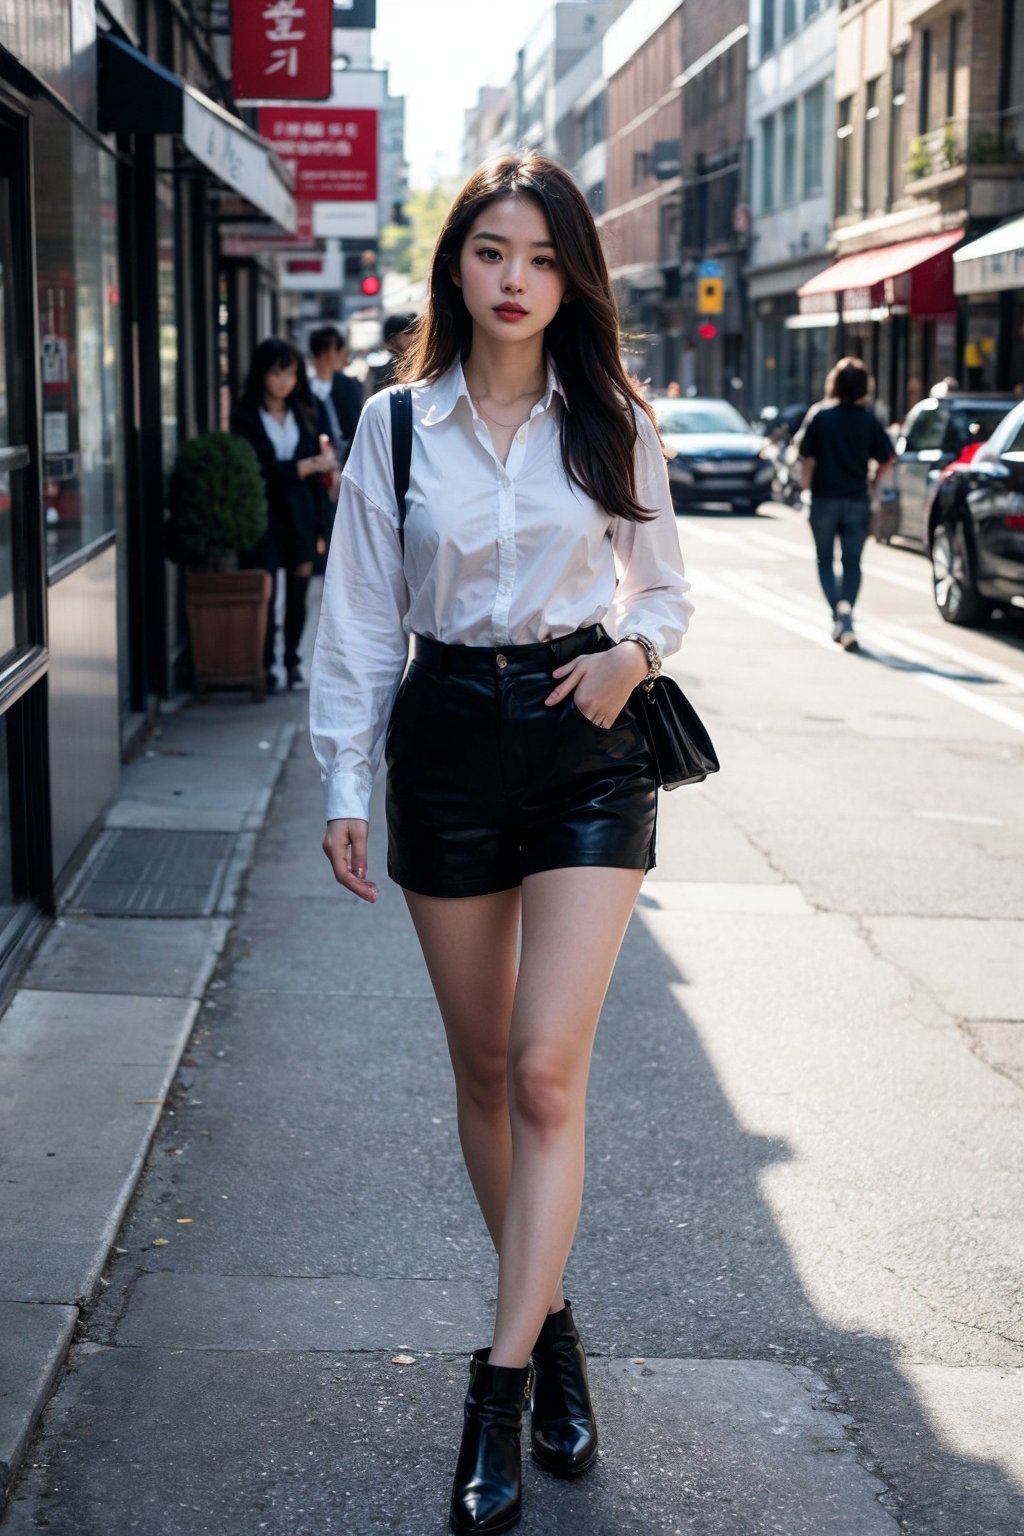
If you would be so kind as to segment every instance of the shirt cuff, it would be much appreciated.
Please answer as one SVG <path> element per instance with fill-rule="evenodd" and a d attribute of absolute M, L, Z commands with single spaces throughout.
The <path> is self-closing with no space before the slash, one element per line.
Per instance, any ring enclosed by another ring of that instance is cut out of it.
<path fill-rule="evenodd" d="M 368 784 L 359 776 L 350 772 L 332 774 L 324 783 L 326 820 L 343 819 L 360 819 L 369 822 L 369 808 L 373 784 Z"/>

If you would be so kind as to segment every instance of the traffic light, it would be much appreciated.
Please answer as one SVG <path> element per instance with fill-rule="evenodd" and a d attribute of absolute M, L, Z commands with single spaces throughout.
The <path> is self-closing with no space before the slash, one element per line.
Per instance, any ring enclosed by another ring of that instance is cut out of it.
<path fill-rule="evenodd" d="M 724 309 L 724 283 L 721 277 L 701 275 L 698 280 L 697 297 L 697 313 L 706 315 L 722 314 Z"/>
<path fill-rule="evenodd" d="M 372 249 L 365 249 L 360 256 L 360 292 L 365 298 L 374 299 L 379 298 L 381 291 L 381 280 L 377 270 L 377 252 Z"/>
<path fill-rule="evenodd" d="M 712 321 L 704 321 L 698 327 L 698 334 L 701 339 L 707 341 L 715 339 L 718 334 L 718 328 Z"/>

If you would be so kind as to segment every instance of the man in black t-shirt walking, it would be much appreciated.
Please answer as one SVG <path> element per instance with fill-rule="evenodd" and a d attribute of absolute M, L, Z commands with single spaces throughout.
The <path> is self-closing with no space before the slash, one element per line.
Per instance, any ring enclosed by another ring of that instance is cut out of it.
<path fill-rule="evenodd" d="M 849 651 L 857 648 L 852 613 L 861 582 L 861 556 L 870 525 L 868 474 L 871 461 L 886 471 L 876 482 L 883 497 L 891 493 L 893 445 L 875 416 L 863 403 L 869 391 L 869 373 L 861 360 L 846 356 L 831 370 L 826 385 L 826 398 L 809 415 L 795 442 L 803 460 L 804 501 L 810 505 L 810 524 L 816 547 L 819 579 L 833 616 L 833 639 Z M 837 579 L 834 563 L 835 544 L 838 537 L 841 554 L 841 576 Z"/>

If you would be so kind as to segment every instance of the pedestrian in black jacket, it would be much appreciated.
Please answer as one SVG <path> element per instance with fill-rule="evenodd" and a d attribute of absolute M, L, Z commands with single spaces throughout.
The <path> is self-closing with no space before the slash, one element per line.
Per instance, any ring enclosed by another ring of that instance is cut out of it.
<path fill-rule="evenodd" d="M 809 412 L 795 442 L 804 464 L 803 495 L 809 509 L 821 587 L 833 613 L 832 638 L 847 651 L 858 649 L 852 616 L 861 581 L 861 556 L 870 526 L 868 475 L 872 461 L 883 471 L 875 483 L 887 495 L 895 449 L 875 415 L 864 403 L 869 393 L 870 377 L 862 360 L 845 356 L 828 374 L 824 399 Z M 837 579 L 834 562 L 836 540 L 841 549 L 841 573 Z"/>
<path fill-rule="evenodd" d="M 302 682 L 298 650 L 305 622 L 308 586 L 319 544 L 326 547 L 333 507 L 325 484 L 338 467 L 321 404 L 313 399 L 301 358 L 293 345 L 279 338 L 267 338 L 257 346 L 243 391 L 231 414 L 231 431 L 249 441 L 256 453 L 268 492 L 268 530 L 257 546 L 246 554 L 243 564 L 271 571 L 286 570 L 284 661 L 289 689 Z M 270 601 L 264 657 L 268 690 L 275 688 L 276 604 L 273 594 Z"/>

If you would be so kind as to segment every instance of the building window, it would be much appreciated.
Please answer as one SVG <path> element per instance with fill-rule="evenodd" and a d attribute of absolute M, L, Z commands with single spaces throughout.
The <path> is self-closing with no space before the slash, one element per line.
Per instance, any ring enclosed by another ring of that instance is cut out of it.
<path fill-rule="evenodd" d="M 775 12 L 776 0 L 762 0 L 761 25 L 761 51 L 762 55 L 772 52 L 776 46 L 775 31 Z"/>
<path fill-rule="evenodd" d="M 650 155 L 648 151 L 635 151 L 634 155 L 633 180 L 635 186 L 643 183 L 648 177 L 650 173 Z"/>
<path fill-rule="evenodd" d="M 836 136 L 837 141 L 836 176 L 836 210 L 839 215 L 850 213 L 850 182 L 851 140 L 853 132 L 853 97 L 849 96 L 838 103 Z"/>
<path fill-rule="evenodd" d="M 761 202 L 763 211 L 771 211 L 776 205 L 775 183 L 776 135 L 776 121 L 774 115 L 763 119 L 761 130 Z"/>
<path fill-rule="evenodd" d="M 903 115 L 905 103 L 905 75 L 906 55 L 904 50 L 893 55 L 891 70 L 891 85 L 888 201 L 890 205 L 902 195 L 904 186 L 904 170 L 905 156 L 903 142 Z"/>
<path fill-rule="evenodd" d="M 863 138 L 862 193 L 864 213 L 869 214 L 882 206 L 884 194 L 883 180 L 878 162 L 878 123 L 880 112 L 878 100 L 879 77 L 867 82 Z"/>
<path fill-rule="evenodd" d="M 806 0 L 805 13 L 805 21 L 809 21 L 812 17 L 818 13 L 821 7 L 821 0 Z"/>
<path fill-rule="evenodd" d="M 50 104 L 40 100 L 35 109 L 36 245 L 43 404 L 43 472 L 47 562 L 50 571 L 114 531 L 118 498 L 123 494 L 123 415 L 120 396 L 120 284 L 116 235 L 116 166 L 110 157 Z"/>
<path fill-rule="evenodd" d="M 782 35 L 783 41 L 794 35 L 797 30 L 797 0 L 783 0 L 782 7 Z"/>
<path fill-rule="evenodd" d="M 956 71 L 958 59 L 957 54 L 960 35 L 960 14 L 954 13 L 949 16 L 948 27 L 948 48 L 947 63 L 945 113 L 947 120 L 954 118 L 956 102 Z"/>
<path fill-rule="evenodd" d="M 802 195 L 806 197 L 822 192 L 824 187 L 825 86 L 823 82 L 805 94 L 803 105 L 803 160 Z"/>
<path fill-rule="evenodd" d="M 795 100 L 784 107 L 781 116 L 782 125 L 781 132 L 781 200 L 783 207 L 792 203 L 796 200 L 797 169 L 797 156 L 798 110 Z"/>
<path fill-rule="evenodd" d="M 920 82 L 918 108 L 918 133 L 926 133 L 930 126 L 931 90 L 931 80 L 933 65 L 932 33 L 930 29 L 923 29 L 920 35 L 921 43 Z"/>
<path fill-rule="evenodd" d="M 580 136 L 581 154 L 586 152 L 604 139 L 606 134 L 605 115 L 606 96 L 602 93 L 593 100 L 584 111 L 580 119 Z"/>

